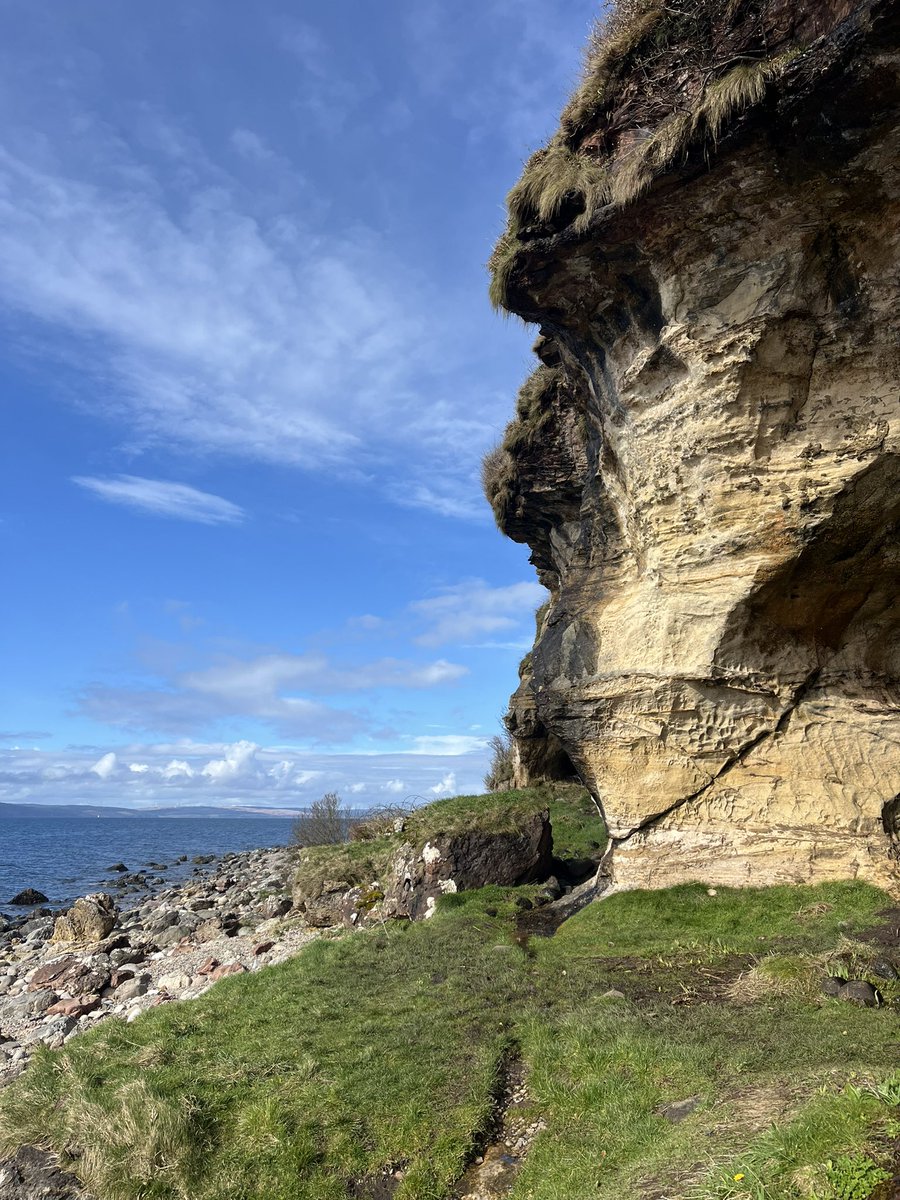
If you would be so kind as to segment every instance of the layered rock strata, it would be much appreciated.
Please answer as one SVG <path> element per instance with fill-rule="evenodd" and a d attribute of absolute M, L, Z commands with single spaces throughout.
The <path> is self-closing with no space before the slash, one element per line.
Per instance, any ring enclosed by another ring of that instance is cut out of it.
<path fill-rule="evenodd" d="M 493 257 L 495 301 L 540 328 L 539 361 L 485 481 L 501 529 L 532 547 L 532 559 L 552 598 L 510 712 L 519 783 L 574 767 L 602 806 L 613 840 L 609 868 L 616 885 L 662 887 L 682 880 L 750 884 L 857 877 L 896 888 L 900 831 L 900 670 L 897 525 L 900 508 L 898 6 L 884 0 L 760 1 L 721 5 L 689 0 L 675 19 L 665 4 L 647 2 L 595 47 L 585 83 L 549 147 L 533 158 L 510 198 L 510 224 Z"/>

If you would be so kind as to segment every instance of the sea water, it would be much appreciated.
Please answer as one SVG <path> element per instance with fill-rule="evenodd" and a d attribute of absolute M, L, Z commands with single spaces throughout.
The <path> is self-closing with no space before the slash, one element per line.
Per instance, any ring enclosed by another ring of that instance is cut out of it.
<path fill-rule="evenodd" d="M 188 877 L 193 869 L 192 856 L 225 853 L 288 844 L 291 832 L 291 820 L 278 817 L 249 817 L 231 818 L 203 817 L 39 816 L 4 818 L 0 823 L 0 911 L 10 914 L 23 910 L 8 908 L 8 900 L 28 886 L 46 894 L 52 905 L 65 905 L 88 892 L 100 890 L 116 879 L 108 867 L 123 862 L 130 872 L 146 871 L 152 876 L 160 874 L 176 883 Z M 160 873 L 147 866 L 150 861 L 167 865 L 168 869 Z M 188 862 L 176 862 L 181 855 L 187 855 Z"/>

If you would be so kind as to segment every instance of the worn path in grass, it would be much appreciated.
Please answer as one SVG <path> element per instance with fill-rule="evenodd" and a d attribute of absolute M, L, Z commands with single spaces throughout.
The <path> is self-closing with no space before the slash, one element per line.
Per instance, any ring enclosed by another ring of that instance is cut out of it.
<path fill-rule="evenodd" d="M 895 1011 L 861 1008 L 817 995 L 802 970 L 817 980 L 830 956 L 866 958 L 858 934 L 884 925 L 885 896 L 863 885 L 709 893 L 702 886 L 614 896 L 571 918 L 553 939 L 514 943 L 515 917 L 529 889 L 489 889 L 447 898 L 431 922 L 378 929 L 316 942 L 295 959 L 251 976 L 226 980 L 195 1001 L 150 1012 L 129 1026 L 115 1021 L 53 1053 L 45 1052 L 0 1099 L 0 1137 L 8 1147 L 25 1139 L 73 1155 L 72 1166 L 102 1200 L 147 1198 L 329 1200 L 352 1196 L 428 1200 L 447 1197 L 490 1131 L 501 1066 L 512 1051 L 521 1057 L 527 1081 L 522 1117 L 543 1125 L 508 1185 L 515 1200 L 580 1200 L 589 1197 L 834 1197 L 834 1171 L 881 1171 L 898 1099 Z M 755 970 L 762 978 L 743 1000 L 738 983 Z M 881 958 L 897 948 L 879 944 Z"/>

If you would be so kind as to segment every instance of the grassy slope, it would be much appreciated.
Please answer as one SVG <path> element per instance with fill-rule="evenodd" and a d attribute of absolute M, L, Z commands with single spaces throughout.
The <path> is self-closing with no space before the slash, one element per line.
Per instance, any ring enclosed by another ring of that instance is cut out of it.
<path fill-rule="evenodd" d="M 430 839 L 443 835 L 463 832 L 474 827 L 500 832 L 514 830 L 521 818 L 546 809 L 550 811 L 554 840 L 554 853 L 562 859 L 598 857 L 606 843 L 606 833 L 586 790 L 580 786 L 555 784 L 485 795 L 452 797 L 411 812 L 400 834 L 335 845 L 306 847 L 302 850 L 298 879 L 307 893 L 315 893 L 316 887 L 326 880 L 343 881 L 350 885 L 367 885 L 377 881 L 400 843 L 407 842 L 420 846 Z"/>
<path fill-rule="evenodd" d="M 802 989 L 776 989 L 742 1005 L 725 999 L 730 981 L 758 956 L 820 969 L 818 957 L 874 922 L 887 898 L 867 885 L 831 884 L 820 887 L 708 893 L 701 886 L 615 896 L 572 917 L 552 940 L 532 941 L 526 952 L 512 940 L 516 898 L 535 889 L 491 889 L 446 898 L 434 920 L 320 940 L 285 965 L 225 980 L 197 1001 L 153 1010 L 130 1026 L 110 1021 L 56 1053 L 42 1052 L 21 1079 L 0 1096 L 0 1143 L 10 1146 L 25 1138 L 75 1155 L 76 1168 L 104 1200 L 131 1198 L 338 1200 L 353 1183 L 394 1167 L 404 1171 L 397 1200 L 446 1197 L 489 1118 L 500 1065 L 512 1048 L 524 1058 L 535 1103 L 548 1125 L 533 1147 L 511 1195 L 519 1200 L 611 1200 L 629 1196 L 787 1197 L 818 1196 L 858 1200 L 844 1178 L 877 1178 L 875 1158 L 900 1091 L 879 1098 L 870 1090 L 896 1069 L 895 1014 L 821 999 Z M 696 1110 L 677 1126 L 656 1113 L 661 1104 L 697 1096 Z M 445 802 L 442 820 L 467 806 Z M 595 840 L 575 812 L 582 840 Z M 626 999 L 602 998 L 614 986 Z"/>

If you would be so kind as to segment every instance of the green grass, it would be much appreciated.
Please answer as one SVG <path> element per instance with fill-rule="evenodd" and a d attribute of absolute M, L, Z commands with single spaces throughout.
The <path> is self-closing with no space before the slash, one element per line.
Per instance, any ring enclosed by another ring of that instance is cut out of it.
<path fill-rule="evenodd" d="M 431 839 L 465 832 L 474 828 L 500 834 L 516 830 L 522 820 L 545 809 L 550 809 L 554 840 L 554 852 L 560 857 L 592 857 L 600 853 L 592 845 L 604 846 L 606 839 L 605 828 L 585 789 L 576 785 L 542 785 L 525 789 L 449 798 L 413 811 L 406 820 L 402 833 L 373 840 L 303 848 L 299 853 L 295 894 L 309 899 L 319 895 L 326 881 L 344 882 L 349 886 L 374 884 L 380 879 L 399 846 L 407 842 L 420 847 Z"/>
<path fill-rule="evenodd" d="M 725 946 L 733 952 L 766 952 L 767 948 L 787 942 L 796 947 L 831 946 L 842 933 L 862 930 L 877 923 L 877 912 L 886 906 L 885 894 L 867 885 L 838 882 L 809 887 L 783 886 L 760 889 L 717 889 L 713 896 L 704 885 L 685 884 L 662 891 L 635 891 L 620 894 L 587 910 L 561 928 L 552 944 L 552 953 L 576 958 L 583 952 L 598 953 L 598 946 L 619 954 L 637 953 L 643 957 L 671 953 L 680 947 L 709 946 L 715 950 Z"/>
<path fill-rule="evenodd" d="M 497 1065 L 510 1037 L 508 1017 L 524 979 L 523 958 L 507 940 L 502 918 L 485 916 L 477 906 L 459 905 L 425 923 L 315 942 L 297 958 L 257 974 L 225 980 L 196 1001 L 156 1009 L 132 1024 L 112 1021 L 56 1053 L 39 1053 L 23 1079 L 0 1100 L 0 1139 L 7 1147 L 24 1140 L 68 1150 L 88 1185 L 106 1198 L 190 1197 L 199 1200 L 265 1196 L 268 1200 L 331 1200 L 346 1196 L 347 1183 L 401 1164 L 408 1170 L 397 1197 L 443 1197 L 489 1114 Z M 503 911 L 502 892 L 493 901 Z"/>
<path fill-rule="evenodd" d="M 517 900 L 538 890 L 494 887 L 445 897 L 434 919 L 316 941 L 293 960 L 250 976 L 228 978 L 196 1001 L 152 1010 L 133 1024 L 110 1021 L 57 1052 L 41 1052 L 23 1076 L 0 1095 L 0 1147 L 29 1140 L 62 1153 L 102 1200 L 339 1200 L 362 1182 L 399 1169 L 398 1200 L 443 1200 L 488 1127 L 503 1056 L 522 1055 L 534 1107 L 545 1123 L 513 1187 L 510 1200 L 613 1200 L 660 1196 L 707 1200 L 867 1200 L 859 1190 L 882 1175 L 887 1135 L 897 1124 L 900 1097 L 895 1012 L 762 989 L 751 1003 L 730 999 L 730 982 L 763 956 L 794 964 L 835 953 L 873 923 L 888 897 L 865 884 L 709 892 L 698 885 L 614 896 L 576 914 L 552 939 L 535 939 L 524 949 L 513 938 Z M 465 797 L 435 804 L 428 828 L 457 829 L 471 816 L 478 798 Z M 697 1106 L 681 1124 L 667 1121 L 662 1106 L 691 1097 Z M 497 805 L 491 815 L 502 829 L 511 809 Z M 506 805 L 534 804 L 535 796 L 513 795 Z M 586 834 L 572 817 L 572 849 Z M 625 998 L 603 996 L 614 986 Z"/>
<path fill-rule="evenodd" d="M 555 856 L 562 859 L 597 859 L 606 848 L 608 837 L 604 824 L 587 791 L 579 786 L 557 785 L 551 792 L 547 803 L 553 832 Z"/>
<path fill-rule="evenodd" d="M 604 1200 L 655 1194 L 717 1197 L 726 1177 L 737 1196 L 768 1200 L 816 1195 L 793 1187 L 797 1170 L 824 1179 L 827 1159 L 866 1144 L 890 1107 L 865 1089 L 859 1096 L 844 1085 L 856 1077 L 883 1081 L 899 1064 L 894 1015 L 813 997 L 805 1002 L 770 991 L 753 1004 L 735 1004 L 728 1000 L 728 979 L 741 971 L 741 957 L 765 953 L 772 944 L 806 953 L 828 951 L 842 936 L 874 925 L 886 895 L 866 885 L 839 883 L 819 886 L 717 891 L 715 897 L 699 885 L 617 895 L 584 910 L 562 926 L 554 939 L 533 943 L 533 965 L 543 1006 L 519 1034 L 536 1100 L 549 1126 L 535 1145 L 511 1195 L 517 1200 Z M 671 1124 L 659 1111 L 665 1104 L 697 1096 L 698 1108 L 681 1124 Z M 782 1120 L 785 1092 L 797 1122 L 769 1131 L 773 1120 Z M 777 1163 L 758 1190 L 763 1160 L 777 1148 Z M 601 997 L 610 987 L 625 993 L 625 1000 Z M 826 1134 L 811 1137 L 818 1121 Z"/>

